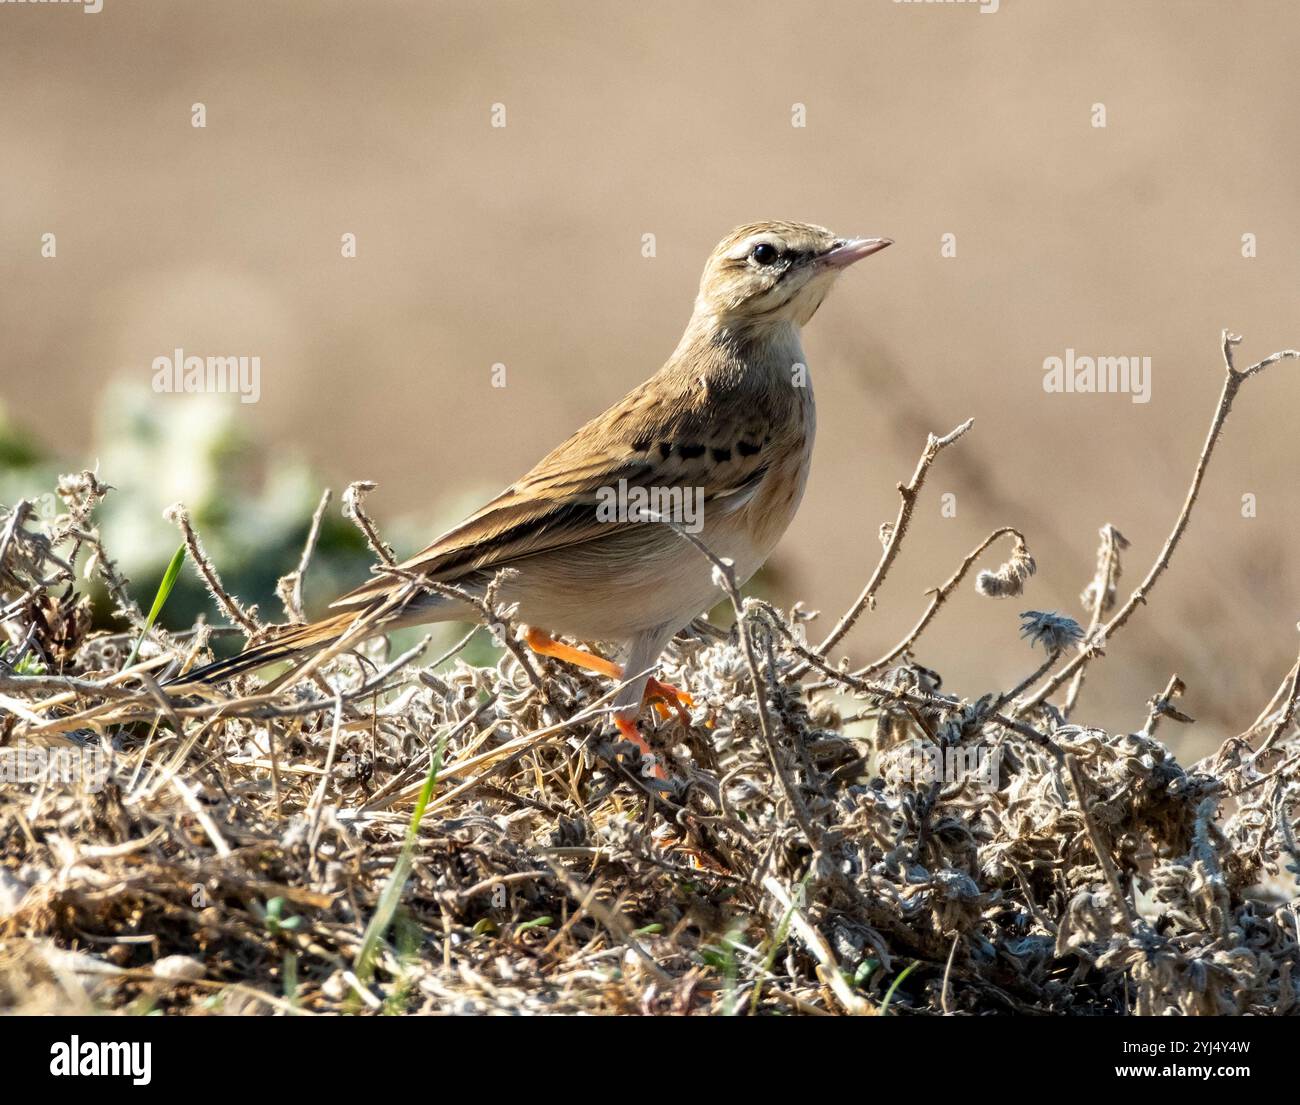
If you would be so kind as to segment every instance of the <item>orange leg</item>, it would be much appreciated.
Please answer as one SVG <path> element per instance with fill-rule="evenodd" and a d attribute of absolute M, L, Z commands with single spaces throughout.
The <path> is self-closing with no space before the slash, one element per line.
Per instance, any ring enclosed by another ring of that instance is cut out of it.
<path fill-rule="evenodd" d="M 544 631 L 531 626 L 526 629 L 525 642 L 529 648 L 540 654 L 553 657 L 590 671 L 615 679 L 622 679 L 622 668 L 616 663 L 585 650 L 559 642 Z"/>
<path fill-rule="evenodd" d="M 528 626 L 525 636 L 525 643 L 535 652 L 562 660 L 579 667 L 613 679 L 620 679 L 624 676 L 622 667 L 614 662 L 583 649 L 568 645 L 556 640 L 544 631 Z M 684 723 L 690 722 L 685 711 L 694 706 L 693 697 L 685 691 L 651 677 L 647 684 L 643 702 L 653 702 L 661 717 L 668 717 L 669 710 L 666 704 L 670 704 Z"/>
<path fill-rule="evenodd" d="M 585 650 L 559 642 L 545 632 L 534 627 L 527 627 L 524 641 L 534 652 L 556 658 L 613 679 L 622 679 L 623 668 L 612 661 Z M 661 717 L 668 717 L 670 704 L 684 724 L 690 723 L 686 710 L 694 704 L 689 694 L 652 677 L 647 684 L 642 703 L 651 702 Z M 615 722 L 623 737 L 640 750 L 654 766 L 654 778 L 668 778 L 663 768 L 659 766 L 650 746 L 639 733 L 634 720 L 616 715 Z"/>
<path fill-rule="evenodd" d="M 634 719 L 617 714 L 614 717 L 615 724 L 623 738 L 635 746 L 639 751 L 645 764 L 649 766 L 651 776 L 656 779 L 664 780 L 668 778 L 667 772 L 660 764 L 657 756 L 647 741 L 641 735 Z"/>

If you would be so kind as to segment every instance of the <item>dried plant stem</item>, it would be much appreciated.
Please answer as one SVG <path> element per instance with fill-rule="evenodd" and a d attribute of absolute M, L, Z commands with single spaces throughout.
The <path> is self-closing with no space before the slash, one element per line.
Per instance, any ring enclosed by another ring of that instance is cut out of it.
<path fill-rule="evenodd" d="M 1086 789 L 1077 759 L 1073 754 L 1066 754 L 1065 761 L 1072 786 L 1089 839 L 1115 901 L 1116 906 L 1121 909 L 1125 932 L 1134 932 L 1134 919 L 1131 905 L 1121 883 L 1107 844 L 1088 809 Z"/>
<path fill-rule="evenodd" d="M 0 564 L 4 563 L 16 534 L 30 512 L 32 504 L 28 500 L 22 499 L 10 510 L 8 520 L 3 533 L 0 537 Z"/>
<path fill-rule="evenodd" d="M 1300 703 L 1300 658 L 1292 669 L 1289 692 L 1285 704 L 1280 715 L 1262 744 L 1255 754 L 1255 759 L 1272 749 L 1295 717 L 1298 703 Z"/>
<path fill-rule="evenodd" d="M 829 681 L 884 700 L 895 701 L 932 710 L 951 710 L 960 708 L 962 702 L 954 697 L 916 693 L 868 682 L 852 674 L 834 669 L 823 658 L 799 643 L 784 625 L 774 621 L 774 626 L 786 639 L 788 648 L 803 659 L 809 666 L 821 672 Z M 1018 719 L 993 710 L 985 714 L 985 719 L 1019 735 L 1048 750 L 1059 760 L 1062 754 L 1060 748 L 1049 736 Z"/>
<path fill-rule="evenodd" d="M 951 1015 L 952 1011 L 949 1002 L 949 989 L 952 969 L 956 951 L 960 940 L 960 933 L 955 933 L 953 938 L 945 968 L 941 991 L 941 1009 L 945 1015 Z"/>
<path fill-rule="evenodd" d="M 817 960 L 821 968 L 821 976 L 845 1011 L 853 1015 L 864 1015 L 873 1012 L 868 1003 L 853 991 L 846 981 L 832 950 L 815 926 L 807 921 L 781 882 L 770 874 L 763 879 L 763 886 L 776 900 L 779 907 L 789 915 L 791 926 L 804 944 Z"/>
<path fill-rule="evenodd" d="M 947 599 L 965 577 L 978 559 L 991 545 L 1004 536 L 1013 536 L 1020 544 L 1024 544 L 1024 537 L 1017 529 L 1007 526 L 995 530 L 968 554 L 950 578 L 938 588 L 932 590 L 933 597 L 929 606 L 907 635 L 885 654 L 870 664 L 853 672 L 853 676 L 864 677 L 876 673 L 913 649 L 917 641 Z"/>
<path fill-rule="evenodd" d="M 139 606 L 131 596 L 127 588 L 130 581 L 121 575 L 115 563 L 108 555 L 97 532 L 88 528 L 84 529 L 72 528 L 68 534 L 79 542 L 89 546 L 93 552 L 95 569 L 114 601 L 114 611 L 138 632 L 143 629 L 145 617 Z M 66 569 L 69 579 L 74 575 L 69 564 Z M 75 560 L 75 551 L 69 558 Z"/>
<path fill-rule="evenodd" d="M 515 635 L 513 623 L 495 606 L 495 594 L 502 575 L 510 569 L 505 569 L 494 577 L 481 598 L 466 589 L 456 586 L 423 580 L 421 584 L 427 590 L 468 603 L 478 611 L 485 624 L 490 630 L 495 628 L 501 644 L 510 652 L 534 688 L 544 692 L 544 685 L 541 673 Z"/>
<path fill-rule="evenodd" d="M 317 544 L 324 515 L 333 495 L 328 487 L 323 493 L 312 518 L 298 566 L 294 571 L 280 578 L 276 589 L 291 624 L 306 624 L 306 619 L 303 604 L 302 587 L 305 574 Z"/>
<path fill-rule="evenodd" d="M 1270 718 L 1275 718 L 1269 736 L 1259 750 L 1252 754 L 1252 761 L 1269 750 L 1295 713 L 1300 692 L 1300 658 L 1297 658 L 1253 723 L 1243 732 L 1224 741 L 1217 751 L 1193 765 L 1192 771 L 1220 774 L 1234 758 L 1240 765 L 1240 753 L 1268 722 Z"/>
<path fill-rule="evenodd" d="M 611 935 L 634 953 L 647 971 L 663 984 L 671 982 L 668 975 L 648 953 L 618 909 L 605 905 L 597 896 L 598 886 L 588 888 L 557 864 L 550 864 L 552 873 L 558 882 L 583 911 L 587 912 L 609 931 Z"/>
<path fill-rule="evenodd" d="M 736 621 L 738 639 L 752 682 L 762 735 L 771 764 L 797 823 L 810 844 L 817 846 L 822 834 L 813 823 L 805 802 L 787 768 L 775 739 L 768 702 L 749 631 L 749 623 L 731 562 L 714 554 L 701 540 L 674 523 L 665 521 L 679 536 L 688 541 L 712 563 L 715 569 L 715 578 L 730 600 Z"/>
<path fill-rule="evenodd" d="M 1186 722 L 1192 721 L 1172 707 L 1172 700 L 1184 693 L 1185 685 L 1175 672 L 1170 678 L 1163 692 L 1150 700 L 1150 707 L 1147 719 L 1142 732 L 1149 737 L 1153 735 L 1161 720 L 1166 716 Z"/>
<path fill-rule="evenodd" d="M 203 547 L 193 526 L 188 511 L 182 503 L 176 503 L 165 512 L 165 516 L 180 528 L 191 560 L 198 570 L 206 588 L 230 620 L 241 627 L 250 638 L 260 636 L 265 630 L 257 620 L 255 608 L 246 609 L 226 591 L 212 562 Z"/>
<path fill-rule="evenodd" d="M 391 547 L 384 542 L 379 535 L 376 527 L 364 508 L 364 500 L 367 494 L 375 489 L 376 484 L 370 481 L 356 481 L 348 486 L 343 495 L 343 516 L 356 524 L 376 558 L 385 565 L 392 566 L 396 564 L 396 558 Z"/>
<path fill-rule="evenodd" d="M 1222 390 L 1183 505 L 1172 530 L 1147 575 L 1109 622 L 1105 623 L 1081 651 L 1054 674 L 1037 693 L 1025 701 L 1024 708 L 1029 708 L 1042 702 L 1100 653 L 1113 635 L 1125 624 L 1140 605 L 1144 604 L 1156 582 L 1168 567 L 1174 550 L 1186 529 L 1209 463 L 1237 393 L 1244 381 L 1283 359 L 1300 358 L 1300 350 L 1282 350 L 1243 370 L 1236 369 L 1233 362 L 1233 347 L 1241 342 L 1241 337 L 1224 330 L 1222 334 L 1222 350 L 1225 372 Z"/>
<path fill-rule="evenodd" d="M 1003 692 L 994 700 L 991 710 L 994 715 L 1009 703 L 1014 702 L 1017 697 L 1046 673 L 1059 660 L 1061 650 L 1057 649 L 1050 652 L 1045 661 L 1036 669 L 1024 678 L 1016 685 L 1008 690 Z"/>
<path fill-rule="evenodd" d="M 901 499 L 896 519 L 889 533 L 884 550 L 875 570 L 864 588 L 848 611 L 841 617 L 833 629 L 814 651 L 824 655 L 848 633 L 866 608 L 874 605 L 874 599 L 897 555 L 911 519 L 919 493 L 929 469 L 943 449 L 955 442 L 973 426 L 973 418 L 967 420 L 942 437 L 930 434 L 909 483 L 896 485 Z M 793 672 L 792 677 L 797 678 L 808 670 L 806 664 Z"/>
<path fill-rule="evenodd" d="M 1128 545 L 1127 541 L 1112 524 L 1107 524 L 1101 528 L 1102 543 L 1099 555 L 1097 572 L 1092 583 L 1094 591 L 1089 623 L 1085 632 L 1085 641 L 1090 640 L 1100 625 L 1103 617 L 1113 604 L 1113 594 L 1119 571 L 1119 551 Z M 1086 660 L 1074 673 L 1062 709 L 1062 716 L 1068 719 L 1076 703 L 1083 684 L 1087 664 Z"/>
<path fill-rule="evenodd" d="M 1289 691 L 1297 674 L 1300 670 L 1300 659 L 1298 659 L 1283 678 L 1266 705 L 1260 712 L 1250 727 L 1241 734 L 1238 739 L 1249 740 L 1265 725 L 1287 699 Z"/>

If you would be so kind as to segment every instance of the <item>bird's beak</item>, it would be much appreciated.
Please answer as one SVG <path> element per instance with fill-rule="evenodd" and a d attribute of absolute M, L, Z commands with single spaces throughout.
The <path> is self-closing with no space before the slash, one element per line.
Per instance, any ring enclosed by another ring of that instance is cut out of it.
<path fill-rule="evenodd" d="M 893 244 L 892 238 L 871 238 L 869 239 L 852 239 L 838 243 L 818 258 L 823 264 L 836 269 L 842 269 Z"/>

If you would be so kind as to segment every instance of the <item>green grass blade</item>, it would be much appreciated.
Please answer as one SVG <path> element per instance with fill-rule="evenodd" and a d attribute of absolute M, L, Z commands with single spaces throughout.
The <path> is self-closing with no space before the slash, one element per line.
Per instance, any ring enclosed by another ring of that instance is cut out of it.
<path fill-rule="evenodd" d="M 375 911 L 365 930 L 355 962 L 355 973 L 362 984 L 368 984 L 373 975 L 379 944 L 394 917 L 410 871 L 420 823 L 435 790 L 443 759 L 447 737 L 445 733 L 440 739 L 407 829 L 403 846 L 393 870 L 378 900 Z"/>
<path fill-rule="evenodd" d="M 886 1016 L 894 994 L 898 987 L 919 964 L 919 960 L 915 961 L 897 975 L 887 991 L 880 1009 L 879 1016 Z"/>
<path fill-rule="evenodd" d="M 158 587 L 145 627 L 136 641 L 124 666 L 128 668 L 132 666 L 140 648 L 163 608 L 178 578 L 185 558 L 186 549 L 183 543 L 173 555 Z"/>

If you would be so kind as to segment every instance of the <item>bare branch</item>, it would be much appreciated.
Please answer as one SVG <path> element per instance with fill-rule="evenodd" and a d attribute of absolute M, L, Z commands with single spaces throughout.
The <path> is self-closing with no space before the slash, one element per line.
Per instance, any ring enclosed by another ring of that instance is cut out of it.
<path fill-rule="evenodd" d="M 324 515 L 331 499 L 331 491 L 327 488 L 323 493 L 313 516 L 297 569 L 279 579 L 276 590 L 291 624 L 305 624 L 307 619 L 303 607 L 302 586 L 306 571 L 317 544 Z"/>
<path fill-rule="evenodd" d="M 1150 570 L 1117 613 L 1085 644 L 1080 652 L 1056 672 L 1037 693 L 1024 703 L 1025 709 L 1039 704 L 1089 662 L 1128 620 L 1139 606 L 1145 603 L 1150 592 L 1169 564 L 1174 550 L 1186 529 L 1199 494 L 1205 474 L 1238 390 L 1245 380 L 1283 359 L 1300 358 L 1300 351 L 1288 350 L 1280 351 L 1244 370 L 1236 370 L 1233 361 L 1233 348 L 1243 339 L 1224 329 L 1222 336 L 1222 348 L 1225 371 L 1221 394 L 1195 468 L 1184 503 L 1171 532 Z"/>
<path fill-rule="evenodd" d="M 240 626 L 250 638 L 262 635 L 264 628 L 257 619 L 256 607 L 245 608 L 225 589 L 213 564 L 194 529 L 188 512 L 184 504 L 177 502 L 164 511 L 164 517 L 175 524 L 181 529 L 191 562 L 195 565 L 206 588 L 230 621 Z"/>
<path fill-rule="evenodd" d="M 356 481 L 349 485 L 343 495 L 343 516 L 356 524 L 376 558 L 384 565 L 392 566 L 397 563 L 393 550 L 381 538 L 374 523 L 365 510 L 364 503 L 365 497 L 378 486 L 373 481 Z"/>
<path fill-rule="evenodd" d="M 906 653 L 911 652 L 922 633 L 935 616 L 942 605 L 961 582 L 977 560 L 993 543 L 1005 536 L 1014 536 L 1018 548 L 1025 548 L 1024 536 L 1013 527 L 1003 527 L 994 531 L 969 553 L 948 580 L 932 592 L 934 596 L 929 606 L 908 634 L 891 649 L 874 662 L 853 672 L 854 676 L 863 677 L 878 672 Z"/>
<path fill-rule="evenodd" d="M 942 437 L 929 436 L 909 483 L 896 485 L 901 499 L 897 518 L 887 531 L 884 550 L 875 570 L 856 600 L 828 635 L 814 651 L 824 655 L 850 631 L 867 606 L 874 606 L 875 597 L 897 555 L 913 514 L 916 501 L 929 469 L 942 450 L 956 441 L 970 429 L 975 419 L 970 418 Z M 805 666 L 791 674 L 796 678 L 807 670 Z"/>

